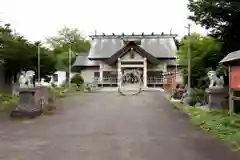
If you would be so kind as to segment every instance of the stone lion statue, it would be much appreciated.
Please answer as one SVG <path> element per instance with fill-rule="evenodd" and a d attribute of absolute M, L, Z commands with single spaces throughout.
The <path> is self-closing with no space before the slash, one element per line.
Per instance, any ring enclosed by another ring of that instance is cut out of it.
<path fill-rule="evenodd" d="M 31 70 L 27 71 L 22 71 L 19 78 L 19 82 L 20 88 L 30 88 L 34 87 L 33 79 L 35 75 L 35 72 Z"/>
<path fill-rule="evenodd" d="M 210 88 L 223 88 L 224 84 L 224 81 L 223 76 L 220 76 L 220 78 L 217 77 L 216 71 L 211 70 L 211 71 L 208 72 L 207 75 L 210 81 L 209 89 Z"/>

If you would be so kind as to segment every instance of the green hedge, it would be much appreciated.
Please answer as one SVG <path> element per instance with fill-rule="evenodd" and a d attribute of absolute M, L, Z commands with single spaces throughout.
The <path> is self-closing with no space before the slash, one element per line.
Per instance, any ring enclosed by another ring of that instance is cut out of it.
<path fill-rule="evenodd" d="M 185 112 L 188 113 L 193 123 L 197 125 L 204 130 L 211 133 L 216 137 L 225 141 L 229 143 L 235 147 L 239 150 L 240 150 L 240 115 L 237 115 L 229 116 L 227 112 L 226 111 L 214 110 L 209 110 L 200 108 L 188 107 L 183 106 L 183 104 L 177 102 L 173 102 L 176 106 Z"/>

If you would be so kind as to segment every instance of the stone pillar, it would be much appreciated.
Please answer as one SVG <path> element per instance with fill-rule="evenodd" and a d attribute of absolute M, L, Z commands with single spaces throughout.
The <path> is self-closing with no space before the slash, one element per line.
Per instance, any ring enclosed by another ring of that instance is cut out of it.
<path fill-rule="evenodd" d="M 118 76 L 118 86 L 119 88 L 121 84 L 120 81 L 122 75 L 121 72 L 121 61 L 119 57 L 118 59 L 118 64 L 117 62 L 118 66 L 117 64 Z"/>
<path fill-rule="evenodd" d="M 99 72 L 99 78 L 98 82 L 102 84 L 103 82 L 103 64 L 101 62 Z"/>
<path fill-rule="evenodd" d="M 148 59 L 144 58 L 144 62 L 143 75 L 143 87 L 146 88 L 147 88 L 147 60 Z"/>

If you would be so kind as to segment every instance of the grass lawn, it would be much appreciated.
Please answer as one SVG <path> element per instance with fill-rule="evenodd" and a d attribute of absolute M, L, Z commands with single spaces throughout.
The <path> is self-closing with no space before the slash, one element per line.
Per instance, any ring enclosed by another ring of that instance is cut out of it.
<path fill-rule="evenodd" d="M 0 94 L 0 112 L 3 112 L 7 110 L 13 106 L 13 105 L 17 103 L 17 97 L 13 96 L 9 94 Z"/>
<path fill-rule="evenodd" d="M 65 87 L 57 87 L 53 88 L 53 91 L 56 98 L 62 98 L 68 96 L 77 94 L 82 93 L 83 93 L 83 88 L 79 87 L 81 88 L 78 88 L 74 86 L 73 86 L 69 89 Z"/>
<path fill-rule="evenodd" d="M 172 102 L 174 105 L 180 109 L 188 114 L 191 119 L 192 122 L 197 125 L 204 130 L 211 133 L 216 137 L 225 141 L 229 143 L 239 150 L 240 150 L 240 115 L 235 115 L 237 114 L 230 116 L 228 115 L 227 111 L 214 110 L 210 110 L 199 108 L 190 107 L 186 107 L 182 104 L 178 102 Z"/>

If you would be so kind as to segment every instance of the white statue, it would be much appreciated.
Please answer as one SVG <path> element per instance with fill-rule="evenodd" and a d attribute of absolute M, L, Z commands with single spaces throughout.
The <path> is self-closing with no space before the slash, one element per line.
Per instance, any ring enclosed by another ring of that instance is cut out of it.
<path fill-rule="evenodd" d="M 34 87 L 33 80 L 34 75 L 35 77 L 35 72 L 31 70 L 25 72 L 23 71 L 22 71 L 19 78 L 19 82 L 20 88 L 32 88 Z"/>
<path fill-rule="evenodd" d="M 224 80 L 222 75 L 219 79 L 217 76 L 216 71 L 209 71 L 207 74 L 210 81 L 209 89 L 210 88 L 223 88 L 224 84 Z"/>

